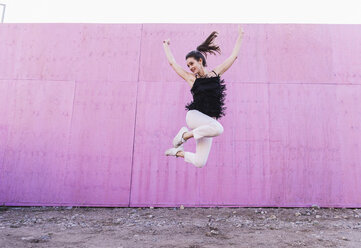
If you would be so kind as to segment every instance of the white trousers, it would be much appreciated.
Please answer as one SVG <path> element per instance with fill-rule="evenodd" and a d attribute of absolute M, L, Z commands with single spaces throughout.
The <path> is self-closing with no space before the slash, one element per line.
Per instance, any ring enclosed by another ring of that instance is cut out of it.
<path fill-rule="evenodd" d="M 200 168 L 206 164 L 212 144 L 212 137 L 222 134 L 224 130 L 222 125 L 215 119 L 197 110 L 188 110 L 186 116 L 186 122 L 189 129 L 191 129 L 189 132 L 193 133 L 193 136 L 196 142 L 196 153 L 188 152 L 184 152 L 184 160 L 189 163 L 191 163 L 197 167 Z"/>

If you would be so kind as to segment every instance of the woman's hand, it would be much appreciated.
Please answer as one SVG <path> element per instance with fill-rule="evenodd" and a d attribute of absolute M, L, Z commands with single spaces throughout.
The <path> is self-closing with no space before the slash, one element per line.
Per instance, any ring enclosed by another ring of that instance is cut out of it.
<path fill-rule="evenodd" d="M 242 36 L 243 36 L 244 32 L 240 24 L 238 27 L 239 35 Z"/>
<path fill-rule="evenodd" d="M 170 39 L 169 38 L 165 40 L 163 40 L 163 44 L 171 45 L 170 44 Z"/>

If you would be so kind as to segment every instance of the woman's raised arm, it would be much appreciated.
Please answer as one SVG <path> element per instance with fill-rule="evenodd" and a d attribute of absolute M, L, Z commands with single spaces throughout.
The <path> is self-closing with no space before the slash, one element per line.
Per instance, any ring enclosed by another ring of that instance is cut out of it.
<path fill-rule="evenodd" d="M 163 41 L 163 45 L 165 53 L 169 63 L 178 75 L 182 77 L 185 81 L 190 82 L 192 82 L 194 77 L 192 73 L 188 72 L 181 67 L 181 66 L 177 64 L 175 59 L 172 53 L 171 52 L 169 45 L 170 44 L 170 40 L 168 39 Z"/>
<path fill-rule="evenodd" d="M 163 47 L 166 54 L 166 56 L 170 65 L 171 65 L 176 62 L 172 53 L 170 50 L 169 46 L 170 44 L 170 40 L 168 39 L 164 40 L 163 41 Z"/>
<path fill-rule="evenodd" d="M 237 58 L 240 50 L 241 43 L 243 36 L 244 32 L 240 25 L 239 28 L 239 33 L 237 38 L 236 43 L 232 52 L 230 56 L 221 64 L 214 69 L 214 70 L 218 75 L 222 74 L 226 71 L 227 71 Z"/>

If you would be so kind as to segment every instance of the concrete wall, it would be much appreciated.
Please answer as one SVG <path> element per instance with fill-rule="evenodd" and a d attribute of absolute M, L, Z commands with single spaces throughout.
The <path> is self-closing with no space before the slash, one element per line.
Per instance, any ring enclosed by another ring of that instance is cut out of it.
<path fill-rule="evenodd" d="M 0 203 L 5 205 L 140 206 L 274 206 L 282 207 L 307 206 L 361 207 L 361 25 L 243 24 L 245 34 L 239 56 L 231 68 L 222 76 L 227 83 L 226 116 L 219 120 L 225 129 L 221 136 L 214 138 L 207 165 L 199 169 L 179 158 L 164 156 L 164 151 L 172 146 L 172 139 L 181 126 L 186 125 L 184 105 L 192 99 L 189 85 L 174 72 L 168 63 L 163 50 L 162 39 L 170 38 L 172 51 L 178 63 L 186 69 L 185 55 L 196 48 L 214 29 L 220 33 L 215 42 L 223 49 L 221 56 L 208 55 L 208 69 L 212 69 L 226 59 L 231 53 L 237 37 L 237 25 L 233 24 L 0 24 Z M 184 144 L 186 151 L 195 151 L 195 143 L 193 139 Z"/>

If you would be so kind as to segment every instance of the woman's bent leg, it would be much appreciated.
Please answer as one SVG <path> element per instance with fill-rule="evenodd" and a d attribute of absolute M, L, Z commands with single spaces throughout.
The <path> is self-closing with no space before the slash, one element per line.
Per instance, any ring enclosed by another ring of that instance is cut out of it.
<path fill-rule="evenodd" d="M 184 160 L 189 163 L 191 163 L 196 166 L 196 167 L 201 168 L 206 164 L 211 149 L 212 143 L 212 139 L 214 138 L 209 138 L 205 137 L 200 139 L 196 139 L 196 153 L 188 152 L 184 152 Z"/>
<path fill-rule="evenodd" d="M 191 163 L 197 167 L 201 168 L 206 164 L 211 149 L 213 137 L 220 135 L 223 131 L 223 127 L 218 121 L 207 115 L 197 110 L 191 110 L 187 112 L 186 118 L 186 122 L 192 133 L 194 138 L 196 142 L 196 153 L 188 152 L 184 151 L 184 160 L 189 163 Z"/>
<path fill-rule="evenodd" d="M 222 125 L 216 120 L 209 116 L 197 110 L 191 110 L 187 112 L 186 119 L 187 124 L 190 129 L 192 129 L 190 132 L 192 133 L 195 140 L 202 139 L 200 138 L 207 137 L 214 137 L 219 135 L 223 133 L 224 130 Z"/>

